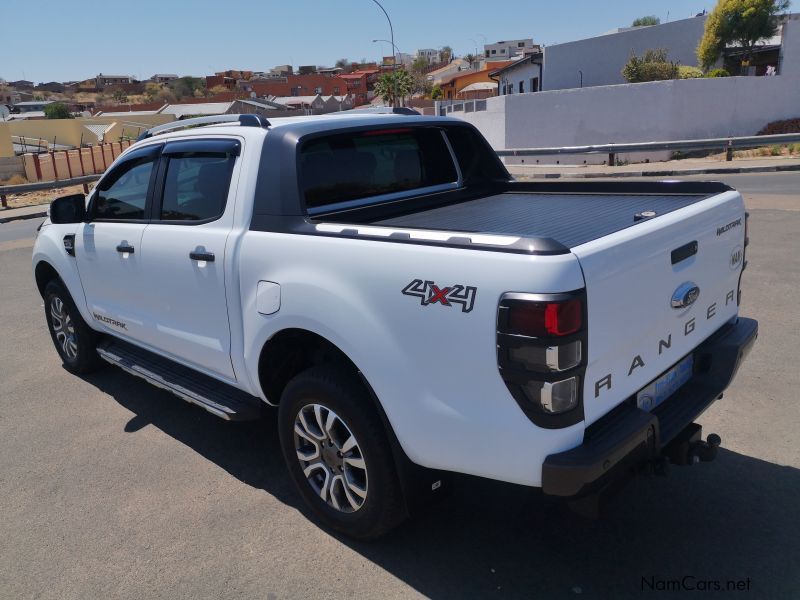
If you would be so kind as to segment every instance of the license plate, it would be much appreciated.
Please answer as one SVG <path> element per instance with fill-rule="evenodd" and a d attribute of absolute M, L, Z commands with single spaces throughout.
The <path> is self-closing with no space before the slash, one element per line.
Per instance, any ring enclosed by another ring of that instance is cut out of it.
<path fill-rule="evenodd" d="M 689 355 L 667 372 L 637 393 L 637 405 L 641 410 L 650 411 L 662 403 L 679 389 L 684 384 L 691 378 L 693 370 L 693 356 Z"/>

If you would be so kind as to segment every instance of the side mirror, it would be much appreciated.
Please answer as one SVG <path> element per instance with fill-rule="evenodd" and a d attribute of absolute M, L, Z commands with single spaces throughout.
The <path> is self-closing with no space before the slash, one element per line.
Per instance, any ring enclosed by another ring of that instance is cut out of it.
<path fill-rule="evenodd" d="M 86 202 L 84 194 L 75 194 L 57 198 L 51 202 L 49 211 L 50 221 L 55 224 L 79 223 L 84 221 L 86 217 Z"/>

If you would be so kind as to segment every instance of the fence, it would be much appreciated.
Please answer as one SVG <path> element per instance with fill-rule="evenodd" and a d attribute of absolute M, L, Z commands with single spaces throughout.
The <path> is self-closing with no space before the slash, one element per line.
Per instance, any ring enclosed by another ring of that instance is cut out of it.
<path fill-rule="evenodd" d="M 616 155 L 626 153 L 664 151 L 718 150 L 726 151 L 726 158 L 729 162 L 733 157 L 733 150 L 796 143 L 800 143 L 800 133 L 798 134 L 786 134 L 754 136 L 651 142 L 620 144 L 610 144 L 563 147 L 497 150 L 497 155 L 503 157 L 516 157 L 585 154 L 609 154 L 608 165 L 616 165 Z"/>
<path fill-rule="evenodd" d="M 37 154 L 29 153 L 23 155 L 23 160 L 25 175 L 29 182 L 36 182 L 68 180 L 89 175 L 102 174 L 121 153 L 133 142 L 129 141 L 123 141 L 78 148 L 70 150 L 49 152 Z"/>

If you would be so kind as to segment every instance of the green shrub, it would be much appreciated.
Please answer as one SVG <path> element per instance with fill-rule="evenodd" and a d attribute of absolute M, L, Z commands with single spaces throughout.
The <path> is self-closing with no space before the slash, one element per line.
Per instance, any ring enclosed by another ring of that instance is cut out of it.
<path fill-rule="evenodd" d="M 729 77 L 730 73 L 726 70 L 722 68 L 718 68 L 709 71 L 704 77 L 710 78 L 725 77 Z"/>
<path fill-rule="evenodd" d="M 782 154 L 782 147 L 780 146 L 775 145 L 770 148 L 770 155 L 773 156 L 781 156 Z"/>
<path fill-rule="evenodd" d="M 701 69 L 697 67 L 680 65 L 678 68 L 678 74 L 680 79 L 703 78 L 703 73 Z"/>
<path fill-rule="evenodd" d="M 663 48 L 646 50 L 642 58 L 632 52 L 627 63 L 626 63 L 621 72 L 624 78 L 631 83 L 676 79 L 679 74 L 679 67 L 678 63 L 667 60 L 667 50 Z"/>

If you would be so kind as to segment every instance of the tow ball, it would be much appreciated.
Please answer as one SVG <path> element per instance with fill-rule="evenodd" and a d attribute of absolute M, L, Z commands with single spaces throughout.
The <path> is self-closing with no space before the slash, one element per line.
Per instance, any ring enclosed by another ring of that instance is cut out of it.
<path fill-rule="evenodd" d="M 711 462 L 716 458 L 718 449 L 721 443 L 721 437 L 716 434 L 709 434 L 705 441 L 701 440 L 702 429 L 700 425 L 692 423 L 683 430 L 663 451 L 663 457 L 667 459 L 671 465 L 689 466 L 703 462 Z"/>

